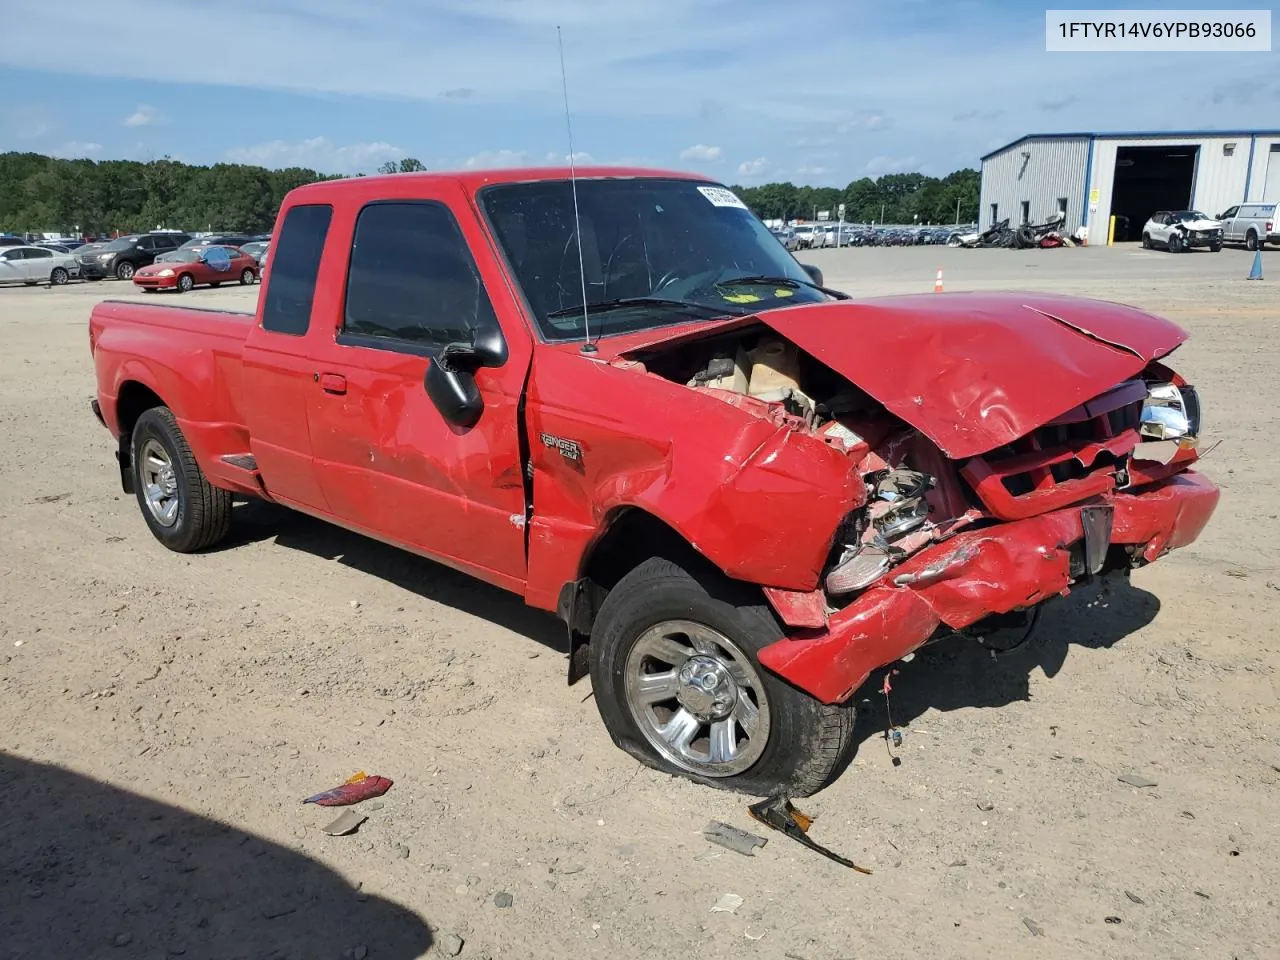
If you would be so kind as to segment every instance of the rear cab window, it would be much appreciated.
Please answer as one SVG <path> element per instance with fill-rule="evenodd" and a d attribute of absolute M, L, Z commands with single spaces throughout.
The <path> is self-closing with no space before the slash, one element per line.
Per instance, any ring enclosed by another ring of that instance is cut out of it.
<path fill-rule="evenodd" d="M 287 213 L 272 253 L 271 269 L 266 288 L 261 325 L 264 330 L 295 336 L 304 336 L 309 328 L 317 278 L 333 211 L 329 204 L 294 205 Z"/>

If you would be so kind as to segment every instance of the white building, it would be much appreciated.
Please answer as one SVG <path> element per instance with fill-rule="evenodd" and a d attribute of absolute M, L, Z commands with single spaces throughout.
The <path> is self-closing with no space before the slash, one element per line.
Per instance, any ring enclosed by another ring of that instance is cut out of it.
<path fill-rule="evenodd" d="M 1192 132 L 1032 134 L 1021 138 L 982 157 L 980 230 L 1008 217 L 1011 224 L 1046 222 L 1057 210 L 1065 211 L 1067 233 L 1086 226 L 1090 244 L 1106 244 L 1114 215 L 1114 241 L 1137 240 L 1148 217 L 1157 210 L 1195 209 L 1214 216 L 1229 207 L 1247 201 L 1280 201 L 1280 130 Z"/>

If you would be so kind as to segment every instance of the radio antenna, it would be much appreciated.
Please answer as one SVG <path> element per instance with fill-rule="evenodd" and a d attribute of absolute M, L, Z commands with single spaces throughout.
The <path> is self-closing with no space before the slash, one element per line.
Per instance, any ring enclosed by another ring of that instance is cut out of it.
<path fill-rule="evenodd" d="M 583 250 L 581 224 L 576 183 L 576 167 L 568 93 L 563 40 L 561 27 L 557 25 L 557 33 L 567 134 L 568 138 L 570 178 L 574 212 L 574 234 L 576 238 L 580 273 L 584 326 L 584 343 L 580 350 L 584 353 L 596 353 L 598 348 L 591 342 L 589 327 L 589 314 Z"/>

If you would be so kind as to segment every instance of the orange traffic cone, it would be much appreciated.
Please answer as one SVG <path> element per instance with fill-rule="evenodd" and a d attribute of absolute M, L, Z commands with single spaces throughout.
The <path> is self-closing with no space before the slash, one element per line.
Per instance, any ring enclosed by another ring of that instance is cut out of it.
<path fill-rule="evenodd" d="M 940 293 L 944 292 L 943 279 L 943 271 L 941 267 L 938 267 L 934 286 L 934 293 Z"/>

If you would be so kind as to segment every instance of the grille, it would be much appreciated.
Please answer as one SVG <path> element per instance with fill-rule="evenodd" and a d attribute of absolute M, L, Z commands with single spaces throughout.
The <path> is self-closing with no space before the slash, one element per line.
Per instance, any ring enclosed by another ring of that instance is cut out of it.
<path fill-rule="evenodd" d="M 1115 475 L 1139 440 L 1137 429 L 1146 392 L 1144 381 L 1128 381 L 1061 416 L 1007 446 L 967 462 L 960 470 L 989 511 L 1002 520 L 1022 519 L 1112 490 L 1116 484 Z"/>

